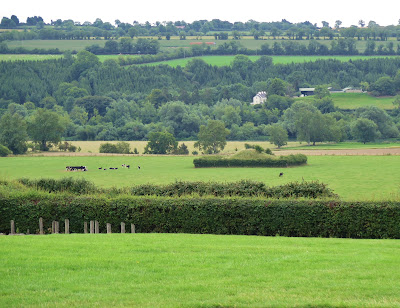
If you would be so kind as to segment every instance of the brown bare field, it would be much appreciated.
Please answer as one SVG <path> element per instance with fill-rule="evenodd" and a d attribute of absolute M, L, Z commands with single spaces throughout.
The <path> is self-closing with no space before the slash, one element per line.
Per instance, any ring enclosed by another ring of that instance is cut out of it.
<path fill-rule="evenodd" d="M 274 153 L 277 155 L 283 155 L 296 154 L 300 153 L 309 156 L 334 155 L 344 156 L 351 155 L 356 155 L 360 156 L 365 155 L 370 155 L 374 156 L 381 155 L 400 155 L 400 148 L 382 148 L 380 149 L 349 149 L 327 150 L 284 150 Z"/>

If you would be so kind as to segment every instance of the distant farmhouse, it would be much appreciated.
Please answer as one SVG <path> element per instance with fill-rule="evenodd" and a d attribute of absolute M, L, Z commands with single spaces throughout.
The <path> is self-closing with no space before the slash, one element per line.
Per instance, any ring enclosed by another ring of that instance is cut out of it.
<path fill-rule="evenodd" d="M 258 92 L 253 98 L 253 103 L 252 101 L 251 105 L 255 105 L 262 104 L 267 101 L 267 93 L 264 91 L 260 91 L 262 92 Z"/>
<path fill-rule="evenodd" d="M 341 90 L 332 88 L 333 87 L 329 87 L 328 89 L 330 93 L 363 93 L 363 91 L 362 90 L 358 88 L 348 87 Z M 302 97 L 307 96 L 314 95 L 315 88 L 299 88 L 299 93 L 300 91 Z"/>
<path fill-rule="evenodd" d="M 315 88 L 299 88 L 299 92 L 301 93 L 301 96 L 305 96 L 314 95 Z"/>

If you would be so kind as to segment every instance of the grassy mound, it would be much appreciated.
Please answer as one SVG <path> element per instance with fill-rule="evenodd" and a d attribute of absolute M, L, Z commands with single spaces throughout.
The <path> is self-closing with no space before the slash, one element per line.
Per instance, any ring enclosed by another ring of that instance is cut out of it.
<path fill-rule="evenodd" d="M 261 152 L 261 153 L 256 151 L 255 149 L 245 149 L 231 156 L 230 157 L 230 158 L 237 159 L 243 159 L 247 160 L 260 159 L 271 158 L 271 155 Z"/>

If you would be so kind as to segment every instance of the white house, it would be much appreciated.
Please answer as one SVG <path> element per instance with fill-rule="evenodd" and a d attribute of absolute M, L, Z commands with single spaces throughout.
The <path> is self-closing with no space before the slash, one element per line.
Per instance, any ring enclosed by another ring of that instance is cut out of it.
<path fill-rule="evenodd" d="M 258 92 L 253 98 L 253 103 L 252 101 L 251 105 L 264 104 L 262 103 L 266 102 L 267 98 L 267 93 L 264 91 L 260 91 L 262 92 Z"/>

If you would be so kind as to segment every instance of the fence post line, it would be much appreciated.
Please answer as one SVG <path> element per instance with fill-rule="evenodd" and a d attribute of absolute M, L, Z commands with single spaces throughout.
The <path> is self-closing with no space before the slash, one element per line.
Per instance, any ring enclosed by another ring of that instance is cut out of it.
<path fill-rule="evenodd" d="M 88 225 L 86 221 L 84 221 L 84 234 L 87 234 L 88 232 Z"/>
<path fill-rule="evenodd" d="M 121 222 L 121 233 L 125 233 L 125 223 L 123 222 Z"/>
<path fill-rule="evenodd" d="M 69 219 L 65 219 L 65 234 L 69 234 Z"/>
<path fill-rule="evenodd" d="M 111 234 L 112 233 L 111 224 L 109 223 L 106 224 L 107 228 L 107 234 Z"/>
<path fill-rule="evenodd" d="M 132 222 L 131 225 L 131 233 L 135 233 L 135 226 Z"/>
<path fill-rule="evenodd" d="M 90 234 L 93 234 L 94 232 L 94 222 L 92 219 L 90 222 Z"/>
<path fill-rule="evenodd" d="M 95 224 L 95 233 L 98 234 L 99 232 L 99 223 L 96 219 Z"/>
<path fill-rule="evenodd" d="M 44 234 L 43 223 L 43 219 L 41 216 L 39 219 L 39 234 L 42 235 Z"/>
<path fill-rule="evenodd" d="M 11 220 L 10 225 L 11 223 L 11 229 L 10 234 L 13 235 L 15 234 L 15 224 L 14 220 Z"/>

